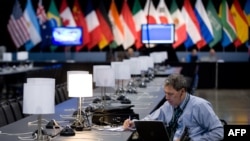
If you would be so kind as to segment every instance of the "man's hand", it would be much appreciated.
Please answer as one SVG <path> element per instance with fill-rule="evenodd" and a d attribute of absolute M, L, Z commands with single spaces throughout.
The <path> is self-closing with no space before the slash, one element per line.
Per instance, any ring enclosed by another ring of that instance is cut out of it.
<path fill-rule="evenodd" d="M 134 126 L 135 126 L 133 121 L 129 119 L 126 119 L 123 124 L 123 128 L 126 130 L 128 130 L 132 128 L 134 128 Z"/>

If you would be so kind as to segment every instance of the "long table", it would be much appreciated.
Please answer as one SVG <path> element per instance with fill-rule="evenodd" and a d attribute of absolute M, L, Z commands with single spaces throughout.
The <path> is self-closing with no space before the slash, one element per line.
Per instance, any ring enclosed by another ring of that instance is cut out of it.
<path fill-rule="evenodd" d="M 161 100 L 164 99 L 164 95 L 162 87 L 163 81 L 166 79 L 162 78 L 155 78 L 154 80 L 148 83 L 146 88 L 137 88 L 137 94 L 126 94 L 126 97 L 132 101 L 134 112 L 139 114 L 140 119 L 142 118 L 154 110 L 158 105 Z M 88 141 L 97 141 L 101 140 L 106 141 L 125 141 L 131 136 L 132 132 L 130 131 L 113 131 L 99 130 L 93 129 L 90 131 L 75 131 L 76 135 L 67 137 L 58 135 L 52 138 L 52 140 L 64 141 L 68 141 L 68 140 L 72 141 L 81 139 Z M 37 125 L 30 125 L 27 123 L 37 120 L 37 115 L 32 115 L 15 122 L 0 128 L 1 133 L 0 138 L 1 141 L 21 141 L 17 136 L 27 137 L 31 136 L 33 132 L 37 130 Z M 76 109 L 78 100 L 77 98 L 72 98 L 68 100 L 55 106 L 55 114 L 43 115 L 42 118 L 48 121 L 55 119 L 61 126 L 65 126 L 68 124 L 64 118 L 62 118 L 62 115 L 72 115 L 73 111 Z M 98 97 L 100 93 L 97 87 L 94 91 L 94 97 L 92 98 L 84 99 L 83 105 L 87 106 L 92 102 L 93 98 Z M 44 129 L 49 133 L 55 134 L 59 133 L 60 129 Z M 107 91 L 107 95 L 113 96 L 114 94 L 112 90 Z"/>

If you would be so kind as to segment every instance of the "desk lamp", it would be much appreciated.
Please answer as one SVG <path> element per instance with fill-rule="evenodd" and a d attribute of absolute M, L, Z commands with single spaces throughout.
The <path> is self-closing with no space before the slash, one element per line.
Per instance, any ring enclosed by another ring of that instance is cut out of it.
<path fill-rule="evenodd" d="M 144 88 L 146 88 L 146 83 L 145 79 L 146 81 L 145 77 L 148 69 L 148 65 L 146 60 L 145 57 L 146 56 L 142 56 L 138 57 L 138 58 L 140 66 L 139 64 L 141 72 L 141 78 L 140 82 L 139 87 Z"/>
<path fill-rule="evenodd" d="M 111 68 L 111 66 L 109 65 L 93 65 L 93 81 L 96 87 L 96 82 L 98 78 L 97 75 L 97 69 L 102 68 Z M 110 97 L 105 94 L 106 95 L 102 95 L 101 97 L 102 101 L 104 99 L 108 100 L 106 99 L 110 99 Z"/>
<path fill-rule="evenodd" d="M 102 106 L 104 109 L 107 105 L 105 96 L 106 94 L 106 88 L 109 87 L 115 87 L 115 75 L 114 70 L 110 67 L 108 68 L 98 68 L 94 71 L 96 71 L 94 78 L 96 78 L 96 85 L 97 87 L 101 87 L 101 96 L 105 98 L 102 99 L 103 104 L 102 102 Z"/>
<path fill-rule="evenodd" d="M 93 87 L 92 74 L 89 74 L 85 71 L 68 71 L 67 74 L 67 81 L 68 93 L 69 97 L 78 97 L 79 99 L 78 108 L 75 121 L 73 123 L 71 126 L 73 128 L 78 131 L 81 131 L 85 129 L 88 130 L 90 130 L 89 126 L 89 120 L 88 123 L 88 127 L 84 121 L 84 116 L 88 116 L 82 113 L 82 98 L 87 97 L 92 97 L 93 95 Z M 88 117 L 86 118 L 88 121 Z"/>
<path fill-rule="evenodd" d="M 146 66 L 147 64 L 147 69 L 148 70 L 144 71 L 145 75 L 144 79 L 145 77 L 145 82 L 150 82 L 148 81 L 152 80 L 152 77 L 154 74 L 153 70 L 154 66 L 153 59 L 149 56 L 141 56 L 141 57 L 144 62 Z"/>
<path fill-rule="evenodd" d="M 129 66 L 132 79 L 133 80 L 130 80 L 128 84 L 129 90 L 131 90 L 132 93 L 137 93 L 136 89 L 137 85 L 136 76 L 139 76 L 141 73 L 140 66 L 138 65 L 139 63 L 138 57 L 133 57 L 129 59 Z"/>
<path fill-rule="evenodd" d="M 24 87 L 23 92 L 24 96 L 23 105 L 23 113 L 28 114 L 34 114 L 38 115 L 38 127 L 37 132 L 35 132 L 37 135 L 35 139 L 36 140 L 47 140 L 49 139 L 48 135 L 44 134 L 44 133 L 41 126 L 42 126 L 42 114 L 53 114 L 55 111 L 55 79 L 51 78 L 28 78 L 26 83 L 24 83 Z"/>
<path fill-rule="evenodd" d="M 154 58 L 153 59 L 153 60 L 155 67 L 156 71 L 161 71 L 162 70 L 161 67 L 163 63 L 164 65 L 165 60 L 168 59 L 168 56 L 166 52 L 165 51 L 163 52 L 154 52 L 150 53 L 150 57 Z"/>
<path fill-rule="evenodd" d="M 88 71 L 76 70 L 70 70 L 72 71 L 67 71 L 67 73 L 73 74 L 71 73 L 78 74 L 89 74 L 89 72 Z M 77 109 L 77 110 L 73 112 L 74 117 L 76 115 L 77 115 L 79 109 Z M 79 99 L 81 98 L 78 99 L 78 104 L 81 104 L 81 103 L 83 100 L 83 98 Z M 79 108 L 80 105 L 78 105 Z M 82 113 L 84 112 L 82 111 L 81 111 Z M 80 102 L 80 100 L 81 100 L 81 101 Z"/>
<path fill-rule="evenodd" d="M 111 66 L 115 73 L 115 79 L 119 81 L 117 81 L 118 85 L 118 91 L 117 89 L 116 93 L 121 94 L 127 91 L 124 88 L 124 80 L 130 80 L 131 78 L 131 76 L 129 64 L 128 64 L 124 62 L 111 62 Z M 120 87 L 120 83 L 121 81 L 121 85 Z"/>

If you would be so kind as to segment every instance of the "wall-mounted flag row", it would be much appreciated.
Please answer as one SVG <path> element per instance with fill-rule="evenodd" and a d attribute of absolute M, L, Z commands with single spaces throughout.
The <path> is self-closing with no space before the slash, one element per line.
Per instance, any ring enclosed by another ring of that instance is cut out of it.
<path fill-rule="evenodd" d="M 58 47 L 50 45 L 50 36 L 52 28 L 59 26 L 79 26 L 83 27 L 83 45 L 75 47 L 75 51 L 79 51 L 83 48 L 90 50 L 97 45 L 101 50 L 108 46 L 115 48 L 119 46 L 123 46 L 124 50 L 132 46 L 139 50 L 143 46 L 141 39 L 141 25 L 146 23 L 155 24 L 175 24 L 175 41 L 172 45 L 174 49 L 183 44 L 187 48 L 195 46 L 200 49 L 206 46 L 213 47 L 220 42 L 222 47 L 226 47 L 233 43 L 236 48 L 249 41 L 250 11 L 250 0 L 247 0 L 242 8 L 238 0 L 234 0 L 230 8 L 226 0 L 221 1 L 218 12 L 214 6 L 212 0 L 209 0 L 205 7 L 202 0 L 196 0 L 194 6 L 191 5 L 190 0 L 185 0 L 181 8 L 178 7 L 176 1 L 172 0 L 171 5 L 166 5 L 165 0 L 159 0 L 159 4 L 155 5 L 152 0 L 147 0 L 144 7 L 141 5 L 140 0 L 134 0 L 133 4 L 130 8 L 126 0 L 123 0 L 122 6 L 119 13 L 115 0 L 111 0 L 108 11 L 104 5 L 104 0 L 98 1 L 98 5 L 95 9 L 91 0 L 87 0 L 86 5 L 80 5 L 79 0 L 75 0 L 72 9 L 67 5 L 67 0 L 62 0 L 58 8 L 54 0 L 50 0 L 49 10 L 46 13 L 41 0 L 39 0 L 36 12 L 32 5 L 32 1 L 28 0 L 23 11 L 18 0 L 16 0 L 7 26 L 11 38 L 17 49 L 24 45 L 27 51 L 38 45 L 42 48 L 50 46 L 52 52 Z M 155 47 L 153 45 L 148 47 Z"/>

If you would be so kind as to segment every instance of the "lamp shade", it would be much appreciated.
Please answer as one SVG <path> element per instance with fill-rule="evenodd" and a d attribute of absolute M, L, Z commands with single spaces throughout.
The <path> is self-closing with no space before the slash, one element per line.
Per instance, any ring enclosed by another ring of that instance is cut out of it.
<path fill-rule="evenodd" d="M 115 75 L 114 71 L 111 67 L 109 68 L 96 68 L 96 69 L 95 72 L 96 70 L 95 76 L 96 74 L 95 78 L 96 76 L 96 86 L 105 87 L 115 87 Z"/>
<path fill-rule="evenodd" d="M 83 72 L 75 71 L 77 72 L 72 71 L 68 71 L 67 74 L 67 81 L 68 93 L 69 97 L 92 97 L 93 95 L 93 87 L 92 74 L 88 74 L 88 73 L 84 71 Z"/>
<path fill-rule="evenodd" d="M 133 57 L 135 58 L 130 58 L 130 64 L 129 62 L 130 66 L 130 71 L 132 75 L 137 75 L 141 74 L 140 61 L 139 62 L 138 57 Z"/>
<path fill-rule="evenodd" d="M 55 79 L 47 78 L 27 78 L 27 83 L 32 84 L 30 83 L 36 84 L 45 83 L 53 85 L 55 85 Z"/>
<path fill-rule="evenodd" d="M 24 60 L 28 60 L 28 52 L 26 51 L 19 51 L 21 52 L 17 52 L 17 60 L 22 60 L 20 61 Z"/>
<path fill-rule="evenodd" d="M 97 73 L 96 69 L 101 68 L 111 68 L 111 66 L 109 65 L 93 65 L 93 82 L 96 82 L 97 78 L 97 74 L 95 73 Z"/>
<path fill-rule="evenodd" d="M 162 53 L 156 52 L 152 52 L 151 54 L 150 52 L 150 57 L 152 57 L 155 64 L 156 63 L 161 63 L 163 59 L 161 58 L 163 58 L 161 54 Z"/>
<path fill-rule="evenodd" d="M 127 80 L 131 78 L 130 68 L 129 64 L 128 64 L 124 62 L 111 62 L 111 66 L 114 71 L 115 75 L 115 79 L 122 80 Z"/>
<path fill-rule="evenodd" d="M 34 78 L 31 80 L 36 82 L 34 83 L 30 82 L 28 83 L 24 83 L 23 92 L 24 95 L 23 100 L 23 113 L 30 114 L 53 114 L 55 111 L 55 79 L 51 78 L 41 79 L 42 78 L 36 79 Z M 45 81 L 39 81 L 41 80 L 47 80 Z"/>
<path fill-rule="evenodd" d="M 139 64 L 138 65 L 140 66 L 140 70 L 143 71 L 147 71 L 148 69 L 149 68 L 147 63 L 147 59 L 146 58 L 145 60 L 146 56 L 140 56 L 139 58 L 138 56 Z"/>
<path fill-rule="evenodd" d="M 3 61 L 12 61 L 12 53 L 6 52 L 4 52 L 3 55 Z"/>

